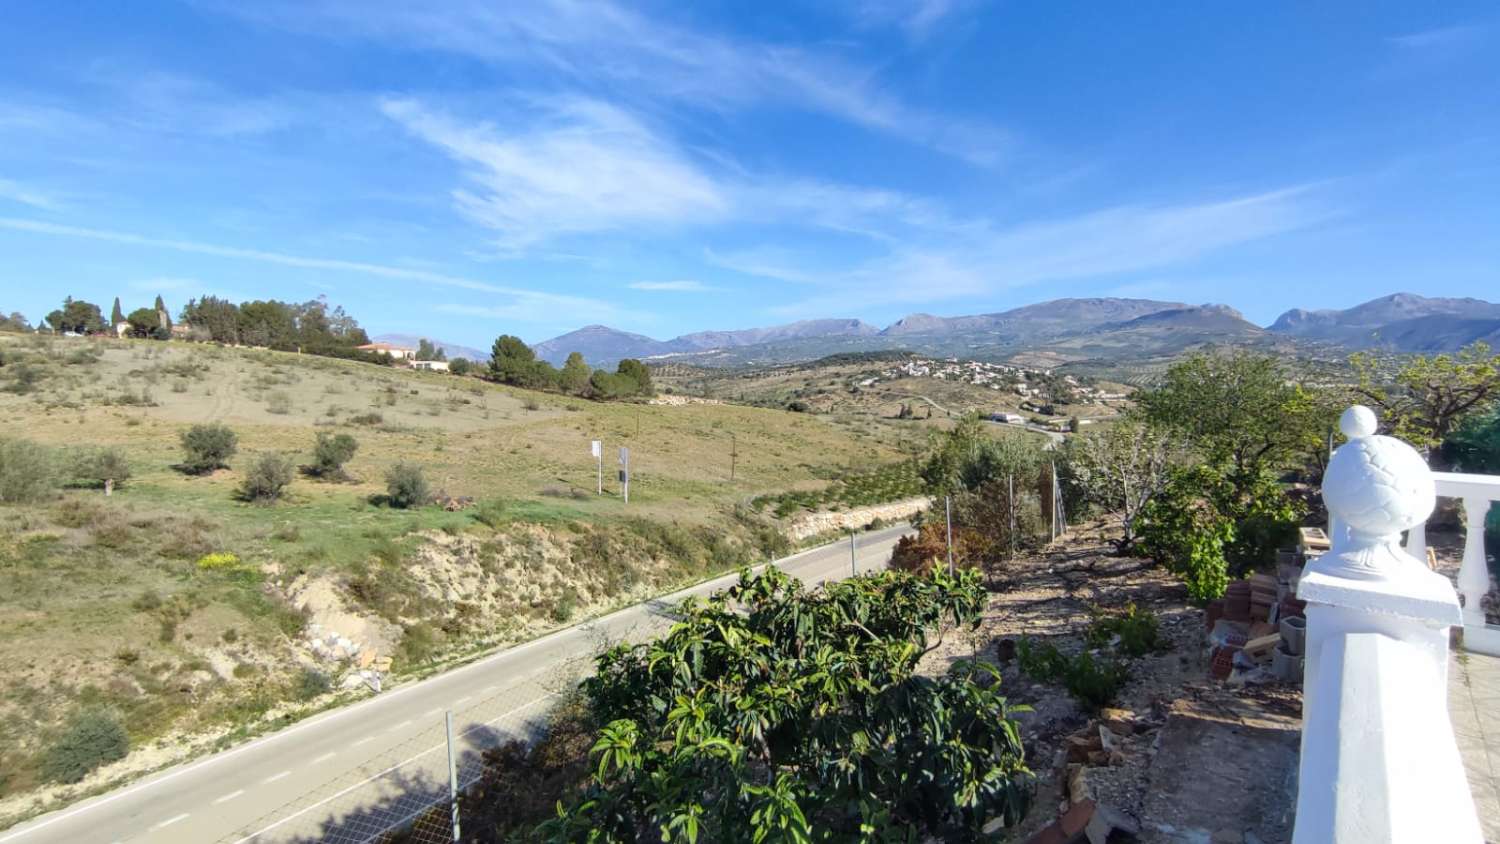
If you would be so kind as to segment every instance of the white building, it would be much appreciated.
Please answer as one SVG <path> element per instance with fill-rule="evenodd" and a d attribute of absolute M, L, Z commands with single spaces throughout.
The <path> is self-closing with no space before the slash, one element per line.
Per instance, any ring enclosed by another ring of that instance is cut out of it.
<path fill-rule="evenodd" d="M 355 347 L 361 351 L 379 353 L 401 360 L 411 360 L 415 358 L 416 350 L 385 343 L 372 343 Z"/>
<path fill-rule="evenodd" d="M 449 361 L 425 360 L 410 360 L 409 363 L 410 368 L 418 370 L 447 372 L 449 369 Z"/>

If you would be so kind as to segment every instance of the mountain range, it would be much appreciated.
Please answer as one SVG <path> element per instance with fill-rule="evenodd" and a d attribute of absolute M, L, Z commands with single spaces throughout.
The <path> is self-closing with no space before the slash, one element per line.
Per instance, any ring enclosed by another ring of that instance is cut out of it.
<path fill-rule="evenodd" d="M 421 340 L 426 339 L 436 347 L 442 350 L 449 360 L 460 357 L 477 362 L 487 361 L 490 357 L 490 353 L 471 347 L 419 335 L 409 334 L 392 334 L 380 334 L 370 339 L 374 342 L 387 343 L 403 347 L 417 349 Z"/>
<path fill-rule="evenodd" d="M 1062 298 L 986 314 L 949 316 L 913 313 L 881 329 L 857 319 L 816 319 L 763 328 L 695 332 L 664 341 L 595 324 L 535 345 L 538 356 L 559 366 L 576 350 L 593 366 L 612 366 L 623 358 L 713 366 L 759 365 L 810 360 L 831 354 L 896 349 L 969 358 L 1002 360 L 1023 357 L 1036 363 L 1113 365 L 1163 358 L 1206 345 L 1228 345 L 1287 350 L 1375 348 L 1403 352 L 1449 351 L 1481 339 L 1500 348 L 1500 305 L 1476 299 L 1433 298 L 1400 292 L 1342 310 L 1289 310 L 1268 326 L 1258 326 L 1229 306 L 1128 298 Z M 458 346 L 443 343 L 452 357 Z"/>

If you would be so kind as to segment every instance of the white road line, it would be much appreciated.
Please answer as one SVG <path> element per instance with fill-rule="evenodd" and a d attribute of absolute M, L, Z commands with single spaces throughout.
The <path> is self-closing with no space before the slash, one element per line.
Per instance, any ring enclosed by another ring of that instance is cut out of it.
<path fill-rule="evenodd" d="M 367 736 L 352 743 L 351 747 L 357 747 L 367 743 L 374 740 L 376 738 L 373 736 Z"/>
<path fill-rule="evenodd" d="M 328 752 L 312 760 L 310 764 L 315 765 L 336 757 L 336 752 Z"/>
<path fill-rule="evenodd" d="M 292 771 L 286 770 L 262 780 L 262 784 L 270 784 L 290 775 Z"/>
<path fill-rule="evenodd" d="M 453 705 L 456 707 L 472 699 L 472 696 L 465 696 L 456 700 Z"/>
<path fill-rule="evenodd" d="M 365 785 L 426 755 L 446 746 L 446 741 L 437 744 L 387 768 L 324 799 L 308 806 L 234 842 L 234 844 L 244 844 L 324 804 L 341 797 Z M 487 726 L 547 700 L 559 694 L 555 692 L 549 692 L 542 697 L 517 707 L 482 724 L 477 724 L 460 734 L 460 737 L 483 726 Z"/>
<path fill-rule="evenodd" d="M 186 819 L 189 817 L 189 814 L 185 813 L 161 822 L 152 827 L 152 829 L 160 829 L 171 825 Z"/>
<path fill-rule="evenodd" d="M 244 794 L 245 790 L 241 789 L 222 796 L 212 801 L 212 805 L 218 805 L 234 799 Z"/>
<path fill-rule="evenodd" d="M 443 710 L 440 708 L 434 708 L 424 713 L 423 718 L 435 716 L 442 713 Z"/>

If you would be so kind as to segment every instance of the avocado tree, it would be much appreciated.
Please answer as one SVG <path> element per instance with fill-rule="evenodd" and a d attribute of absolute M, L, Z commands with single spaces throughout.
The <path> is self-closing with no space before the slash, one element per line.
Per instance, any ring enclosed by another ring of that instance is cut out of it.
<path fill-rule="evenodd" d="M 538 831 L 548 841 L 631 842 L 645 840 L 714 842 L 920 840 L 976 840 L 1018 823 L 1029 805 L 1035 780 L 1024 764 L 1020 734 L 991 666 L 966 660 L 936 679 L 918 674 L 916 666 L 943 622 L 975 628 L 986 601 L 976 573 L 918 575 L 896 572 L 860 577 L 812 591 L 773 567 L 701 602 L 688 599 L 672 632 L 650 643 L 616 647 L 599 657 L 597 674 L 582 684 L 596 723 L 603 724 L 592 750 L 593 772 L 581 795 Z"/>

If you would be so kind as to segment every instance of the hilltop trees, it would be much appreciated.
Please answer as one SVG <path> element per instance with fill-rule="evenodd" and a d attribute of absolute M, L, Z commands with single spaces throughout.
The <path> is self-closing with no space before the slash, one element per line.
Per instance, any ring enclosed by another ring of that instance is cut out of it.
<path fill-rule="evenodd" d="M 415 359 L 419 361 L 445 361 L 447 360 L 445 351 L 441 348 L 437 347 L 424 337 L 419 340 L 419 347 L 416 353 Z"/>
<path fill-rule="evenodd" d="M 50 312 L 45 319 L 48 326 L 55 332 L 69 332 L 81 334 L 97 333 L 103 331 L 105 325 L 102 314 L 98 306 L 88 302 L 67 297 L 64 301 L 62 308 Z"/>
<path fill-rule="evenodd" d="M 513 335 L 502 335 L 494 342 L 487 377 L 498 382 L 533 389 L 561 391 L 569 394 L 602 399 L 613 399 L 654 395 L 654 386 L 648 369 L 640 360 L 622 359 L 613 373 L 603 369 L 591 371 L 581 354 L 576 352 L 570 354 L 562 370 L 557 370 L 548 362 L 538 359 L 534 351 L 523 340 Z"/>
<path fill-rule="evenodd" d="M 123 313 L 120 299 L 118 296 L 114 298 L 109 326 L 111 330 L 118 331 L 119 327 L 125 323 L 126 319 Z"/>
<path fill-rule="evenodd" d="M 165 339 L 160 326 L 159 312 L 150 308 L 142 307 L 134 310 L 126 318 L 130 331 L 131 336 L 139 338 L 148 338 Z"/>
<path fill-rule="evenodd" d="M 999 691 L 997 670 L 983 663 L 962 661 L 937 680 L 916 672 L 932 632 L 946 619 L 962 627 L 977 627 L 986 599 L 974 572 L 917 577 L 897 571 L 856 578 L 811 591 L 774 568 L 700 602 L 688 601 L 672 631 L 652 643 L 615 647 L 598 658 L 598 673 L 582 683 L 592 716 L 602 726 L 592 750 L 595 764 L 584 794 L 538 831 L 549 841 L 631 842 L 651 838 L 732 842 L 864 840 L 877 831 L 883 840 L 976 840 L 1000 826 L 1012 827 L 1026 814 L 1035 779 L 1025 765 L 1019 729 Z"/>
<path fill-rule="evenodd" d="M 0 330 L 27 333 L 31 332 L 32 328 L 25 315 L 19 312 L 12 312 L 8 317 L 0 312 Z"/>
<path fill-rule="evenodd" d="M 194 326 L 207 333 L 213 341 L 226 344 L 235 344 L 239 342 L 239 309 L 235 304 L 227 300 L 212 296 L 205 296 L 200 299 L 190 299 L 182 308 L 179 315 L 179 321 Z"/>

